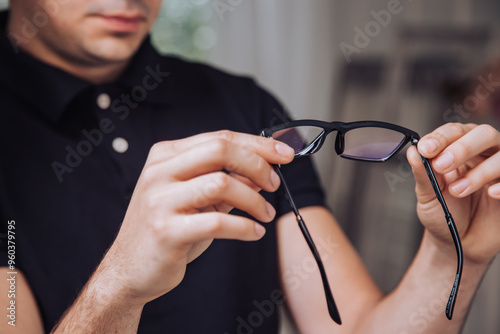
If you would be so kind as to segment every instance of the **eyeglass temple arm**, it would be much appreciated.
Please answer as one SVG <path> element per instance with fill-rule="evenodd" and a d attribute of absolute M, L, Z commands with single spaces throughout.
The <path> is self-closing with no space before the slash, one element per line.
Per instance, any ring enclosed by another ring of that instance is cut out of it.
<path fill-rule="evenodd" d="M 293 200 L 289 189 L 285 181 L 280 169 L 277 165 L 273 165 L 274 169 L 279 176 L 282 184 L 285 195 L 295 215 L 301 231 L 317 263 L 321 276 L 326 298 L 328 310 L 331 318 L 338 324 L 341 325 L 341 320 L 340 315 L 335 302 L 329 285 L 327 276 L 320 256 L 309 232 Z"/>
<path fill-rule="evenodd" d="M 463 256 L 462 247 L 457 228 L 452 216 L 448 209 L 440 188 L 437 181 L 434 173 L 427 158 L 426 158 L 419 154 L 428 175 L 437 198 L 441 205 L 445 214 L 448 226 L 450 230 L 457 254 L 457 270 L 456 275 L 446 308 L 446 317 L 451 321 L 461 278 L 463 267 Z M 416 146 L 418 140 L 414 140 L 412 144 Z"/>

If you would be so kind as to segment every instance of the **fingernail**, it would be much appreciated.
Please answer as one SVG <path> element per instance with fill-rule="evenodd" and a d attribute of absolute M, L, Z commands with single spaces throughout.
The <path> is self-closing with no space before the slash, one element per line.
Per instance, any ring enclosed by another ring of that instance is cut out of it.
<path fill-rule="evenodd" d="M 281 155 L 283 156 L 287 156 L 287 157 L 294 154 L 294 150 L 289 146 L 283 143 L 276 143 L 275 146 L 276 151 Z"/>
<path fill-rule="evenodd" d="M 262 237 L 266 232 L 265 228 L 261 225 L 257 223 L 254 224 L 255 228 L 255 233 L 260 237 Z"/>
<path fill-rule="evenodd" d="M 493 196 L 497 198 L 500 197 L 500 184 L 498 184 L 491 186 L 489 189 L 489 193 L 492 197 Z"/>
<path fill-rule="evenodd" d="M 464 178 L 462 179 L 451 186 L 451 190 L 456 193 L 458 194 L 462 194 L 469 186 L 470 185 L 470 181 L 466 178 Z"/>
<path fill-rule="evenodd" d="M 276 172 L 273 170 L 271 170 L 271 182 L 274 188 L 275 186 L 275 188 L 279 187 L 280 183 L 280 179 Z"/>
<path fill-rule="evenodd" d="M 444 171 L 445 170 L 453 164 L 454 158 L 453 154 L 450 152 L 446 152 L 438 158 L 435 162 L 436 166 L 440 169 Z"/>
<path fill-rule="evenodd" d="M 435 151 L 439 146 L 439 142 L 437 140 L 433 139 L 428 139 L 430 140 L 426 140 L 423 144 L 423 148 L 428 152 L 426 153 L 431 153 Z"/>
<path fill-rule="evenodd" d="M 267 214 L 268 212 L 269 217 L 274 218 L 274 217 L 276 213 L 276 212 L 273 206 L 268 202 L 266 204 Z"/>

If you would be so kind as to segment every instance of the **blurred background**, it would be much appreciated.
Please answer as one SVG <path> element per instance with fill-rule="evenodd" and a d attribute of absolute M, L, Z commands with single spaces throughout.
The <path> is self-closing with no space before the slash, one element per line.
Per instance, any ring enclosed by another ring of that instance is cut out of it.
<path fill-rule="evenodd" d="M 500 129 L 500 87 L 494 85 L 500 78 L 500 2 L 492 0 L 356 0 L 164 0 L 163 9 L 153 33 L 153 41 L 162 52 L 178 54 L 193 60 L 206 62 L 234 73 L 252 76 L 281 100 L 294 118 L 316 118 L 329 121 L 382 120 L 396 123 L 414 130 L 423 135 L 448 121 L 489 123 Z M 414 181 L 403 153 L 384 164 L 369 164 L 344 160 L 333 154 L 333 138 L 314 158 L 328 197 L 328 204 L 358 251 L 378 285 L 387 293 L 394 288 L 408 267 L 418 247 L 422 231 L 415 212 Z M 497 257 L 484 279 L 471 309 L 464 333 L 500 334 L 500 261 Z M 284 320 L 281 333 L 295 333 L 292 323 Z M 7 1 L 0 0 L 0 8 L 8 6 Z M 476 88 L 480 86 L 484 95 L 477 95 Z"/>
<path fill-rule="evenodd" d="M 400 1 L 380 0 L 238 0 L 165 0 L 162 16 L 155 30 L 155 41 L 167 52 L 179 53 L 190 58 L 203 61 L 232 72 L 252 76 L 278 97 L 295 118 L 311 118 L 346 121 L 373 119 L 393 122 L 412 129 L 423 135 L 447 122 L 486 122 L 498 127 L 500 121 L 499 94 L 491 84 L 488 99 L 476 95 L 475 89 L 486 82 L 500 80 L 500 72 L 495 65 L 500 56 L 500 2 L 491 0 L 404 0 Z M 328 196 L 329 206 L 356 247 L 378 285 L 387 293 L 395 287 L 408 267 L 419 245 L 422 230 L 415 213 L 414 181 L 404 153 L 384 164 L 367 164 L 341 159 L 334 154 L 332 137 L 330 144 L 314 157 Z M 500 261 L 496 259 L 484 280 L 470 312 L 464 333 L 500 334 Z M 281 333 L 295 333 L 293 326 L 285 320 Z"/>

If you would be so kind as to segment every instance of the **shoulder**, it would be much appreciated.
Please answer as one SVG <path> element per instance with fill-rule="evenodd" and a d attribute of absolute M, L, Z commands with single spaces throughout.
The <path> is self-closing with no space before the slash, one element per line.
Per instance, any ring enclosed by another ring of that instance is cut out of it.
<path fill-rule="evenodd" d="M 267 91 L 260 86 L 252 77 L 248 76 L 233 74 L 209 64 L 191 61 L 175 56 L 162 56 L 162 58 L 173 77 L 174 83 L 188 89 L 192 94 L 195 89 L 210 92 L 229 92 L 231 96 L 240 98 L 251 97 L 255 97 L 256 95 L 267 94 Z"/>
<path fill-rule="evenodd" d="M 281 102 L 271 93 L 250 76 L 233 74 L 209 64 L 189 61 L 175 56 L 163 56 L 162 58 L 170 72 L 173 85 L 177 97 L 187 99 L 216 100 L 226 108 L 238 113 L 260 128 L 269 126 L 269 120 L 277 114 L 285 115 Z"/>

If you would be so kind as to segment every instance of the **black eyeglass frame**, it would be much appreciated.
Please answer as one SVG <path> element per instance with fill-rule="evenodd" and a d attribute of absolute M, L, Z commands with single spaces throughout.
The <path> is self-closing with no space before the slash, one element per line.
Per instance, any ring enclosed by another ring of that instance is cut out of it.
<path fill-rule="evenodd" d="M 316 153 L 322 146 L 328 134 L 334 131 L 338 131 L 335 143 L 335 150 L 338 155 L 344 158 L 354 160 L 374 162 L 382 162 L 386 161 L 399 152 L 409 142 L 413 145 L 417 146 L 420 137 L 418 133 L 398 125 L 390 123 L 377 121 L 335 122 L 328 122 L 307 119 L 287 122 L 273 127 L 262 130 L 261 136 L 272 138 L 272 136 L 275 132 L 290 128 L 305 126 L 311 126 L 324 129 L 307 147 L 296 153 L 295 157 L 306 156 Z M 366 159 L 358 157 L 342 156 L 345 146 L 344 138 L 346 133 L 351 130 L 360 128 L 382 128 L 392 130 L 404 134 L 405 138 L 393 152 L 383 159 Z M 419 154 L 437 198 L 442 207 L 455 247 L 457 255 L 457 269 L 455 278 L 446 307 L 445 313 L 447 318 L 451 321 L 461 278 L 463 266 L 463 251 L 457 228 L 452 216 L 449 211 L 434 173 L 428 159 Z M 318 251 L 310 234 L 294 202 L 289 189 L 286 183 L 279 167 L 275 165 L 274 168 L 281 180 L 283 190 L 288 201 L 295 215 L 301 231 L 317 263 L 321 275 L 327 303 L 328 310 L 331 317 L 337 324 L 341 325 L 341 320 L 340 315 L 331 291 L 325 269 Z"/>

